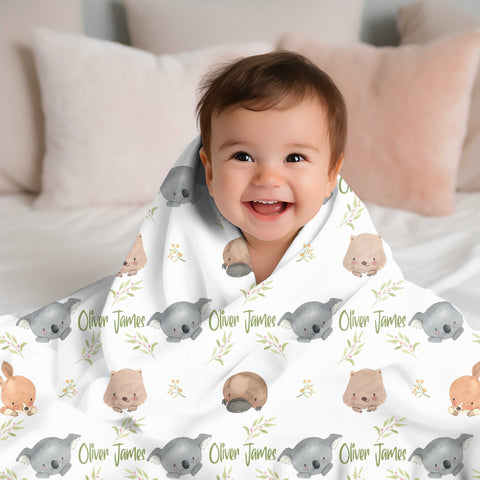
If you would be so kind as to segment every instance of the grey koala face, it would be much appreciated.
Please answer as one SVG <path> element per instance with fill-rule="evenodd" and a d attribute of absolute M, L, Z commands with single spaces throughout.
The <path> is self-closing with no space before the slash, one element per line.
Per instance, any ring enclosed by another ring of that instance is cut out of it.
<path fill-rule="evenodd" d="M 302 478 L 309 478 L 310 476 L 319 474 L 326 475 L 333 466 L 331 462 L 332 458 L 332 451 L 341 440 L 342 436 L 337 434 L 331 434 L 328 438 L 324 439 L 316 437 L 311 437 L 301 440 L 293 449 L 288 448 L 283 451 L 277 459 L 285 463 L 291 463 Z"/>
<path fill-rule="evenodd" d="M 31 320 L 30 325 L 33 332 L 39 337 L 47 337 L 51 339 L 59 338 L 64 331 L 71 325 L 71 319 L 69 313 L 63 309 L 55 307 L 57 305 L 47 305 L 42 312 L 37 315 Z"/>
<path fill-rule="evenodd" d="M 30 327 L 33 332 L 37 337 L 37 341 L 42 342 L 47 342 L 52 339 L 61 338 L 63 341 L 71 331 L 71 315 L 81 301 L 77 299 L 70 299 L 63 304 L 58 302 L 53 302 L 21 318 L 17 321 L 17 325 L 27 328 Z"/>
<path fill-rule="evenodd" d="M 167 477 L 177 478 L 183 475 L 190 475 L 195 476 L 202 467 L 201 461 L 202 457 L 201 452 L 209 442 L 211 435 L 204 434 L 200 434 L 195 440 L 187 437 L 179 437 L 172 440 L 166 444 L 164 448 L 155 448 L 146 460 L 154 463 L 161 464 L 168 473 Z"/>
<path fill-rule="evenodd" d="M 180 341 L 181 339 L 190 338 L 195 339 L 201 331 L 201 323 L 211 301 L 210 299 L 201 299 L 195 303 L 183 301 L 172 304 L 162 313 L 156 312 L 146 324 L 157 328 L 160 327 L 170 341 Z"/>
<path fill-rule="evenodd" d="M 456 439 L 446 437 L 442 437 L 435 439 L 428 444 L 424 449 L 418 447 L 410 456 L 409 460 L 423 465 L 430 473 L 442 476 L 452 474 L 457 475 L 463 467 L 463 450 L 467 448 L 473 437 L 472 435 L 467 434 L 463 434 Z"/>
<path fill-rule="evenodd" d="M 329 446 L 321 442 L 321 439 L 310 439 L 302 445 L 298 444 L 294 449 L 295 453 L 292 457 L 292 464 L 297 471 L 312 474 L 320 474 L 324 467 L 330 463 L 332 458 L 332 452 Z"/>
<path fill-rule="evenodd" d="M 42 475 L 42 477 L 59 474 L 64 475 L 70 468 L 71 452 L 81 435 L 69 434 L 67 438 L 63 439 L 52 437 L 45 438 L 39 441 L 32 449 L 26 448 L 17 456 L 17 461 L 27 464 L 30 464 L 35 471 Z"/>
<path fill-rule="evenodd" d="M 34 470 L 40 473 L 46 473 L 49 475 L 59 474 L 65 466 L 71 461 L 71 453 L 68 445 L 58 438 L 48 438 L 37 443 L 33 449 L 30 459 L 31 464 Z"/>
<path fill-rule="evenodd" d="M 296 309 L 294 313 L 287 312 L 281 318 L 278 325 L 286 326 L 290 326 L 297 335 L 299 341 L 309 341 L 318 338 L 322 338 L 325 340 L 332 331 L 332 316 L 341 302 L 339 299 L 330 299 L 328 303 L 323 303 L 315 301 L 305 303 Z"/>
<path fill-rule="evenodd" d="M 195 467 L 201 462 L 201 451 L 200 446 L 196 444 L 190 438 L 180 438 L 171 441 L 165 446 L 163 455 L 161 457 L 161 463 L 165 470 L 170 473 L 177 473 L 181 475 L 185 475 L 190 474 Z"/>
<path fill-rule="evenodd" d="M 168 173 L 159 190 L 167 201 L 167 206 L 175 207 L 188 202 L 192 202 L 195 198 L 195 171 L 192 167 L 186 166 L 178 166 L 172 168 Z"/>
<path fill-rule="evenodd" d="M 449 302 L 438 302 L 429 307 L 425 313 L 417 312 L 408 324 L 418 328 L 422 328 L 429 337 L 429 340 L 435 342 L 441 342 L 442 340 L 452 338 L 456 340 L 463 331 L 463 318 L 459 311 L 454 308 Z"/>

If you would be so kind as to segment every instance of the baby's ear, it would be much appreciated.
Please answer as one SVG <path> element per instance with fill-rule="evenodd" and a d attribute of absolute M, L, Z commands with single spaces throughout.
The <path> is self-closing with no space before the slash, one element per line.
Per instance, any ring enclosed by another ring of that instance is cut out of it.
<path fill-rule="evenodd" d="M 337 181 L 337 177 L 341 168 L 343 164 L 344 159 L 343 154 L 339 159 L 335 167 L 328 175 L 328 190 L 327 192 L 329 196 L 332 191 L 333 191 L 336 185 Z"/>
<path fill-rule="evenodd" d="M 207 156 L 204 149 L 203 144 L 202 146 L 199 150 L 199 155 L 202 162 L 204 166 L 205 172 L 206 184 L 208 188 L 210 194 L 213 198 L 211 183 L 212 183 L 213 174 L 212 169 L 212 165 L 210 160 Z"/>

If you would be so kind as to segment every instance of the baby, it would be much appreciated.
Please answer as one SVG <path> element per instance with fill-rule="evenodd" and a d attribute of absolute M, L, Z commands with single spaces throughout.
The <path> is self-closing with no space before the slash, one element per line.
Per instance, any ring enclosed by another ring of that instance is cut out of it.
<path fill-rule="evenodd" d="M 343 97 L 329 76 L 300 54 L 288 51 L 276 51 L 265 54 L 246 57 L 229 64 L 218 67 L 203 78 L 200 87 L 204 92 L 197 106 L 197 112 L 203 144 L 199 152 L 205 171 L 208 189 L 222 215 L 241 230 L 246 240 L 256 281 L 260 283 L 271 274 L 301 228 L 316 215 L 335 187 L 338 174 L 343 162 L 347 130 L 347 115 Z"/>

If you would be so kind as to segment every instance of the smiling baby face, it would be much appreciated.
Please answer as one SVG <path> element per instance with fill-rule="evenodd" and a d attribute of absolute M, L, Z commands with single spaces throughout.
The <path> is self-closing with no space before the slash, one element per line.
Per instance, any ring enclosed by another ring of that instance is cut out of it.
<path fill-rule="evenodd" d="M 235 105 L 212 117 L 211 158 L 207 158 L 204 148 L 200 149 L 199 154 L 205 168 L 208 189 L 222 215 L 242 230 L 247 241 L 251 238 L 267 242 L 291 242 L 301 227 L 315 216 L 335 186 L 337 174 L 341 164 L 329 176 L 330 149 L 327 125 L 324 110 L 319 101 L 312 98 L 306 98 L 291 107 L 256 111 Z"/>

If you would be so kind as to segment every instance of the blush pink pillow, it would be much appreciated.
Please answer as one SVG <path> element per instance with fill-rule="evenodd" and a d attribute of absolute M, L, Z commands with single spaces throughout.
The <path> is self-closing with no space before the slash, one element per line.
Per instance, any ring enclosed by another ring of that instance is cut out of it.
<path fill-rule="evenodd" d="M 300 52 L 330 75 L 344 95 L 348 112 L 348 142 L 341 174 L 362 200 L 433 216 L 451 214 L 454 208 L 456 177 L 467 126 L 471 92 L 477 69 L 480 51 L 480 30 L 441 38 L 428 44 L 378 48 L 365 44 L 346 47 L 338 47 L 318 43 L 303 35 L 289 33 L 280 42 L 278 48 Z"/>

